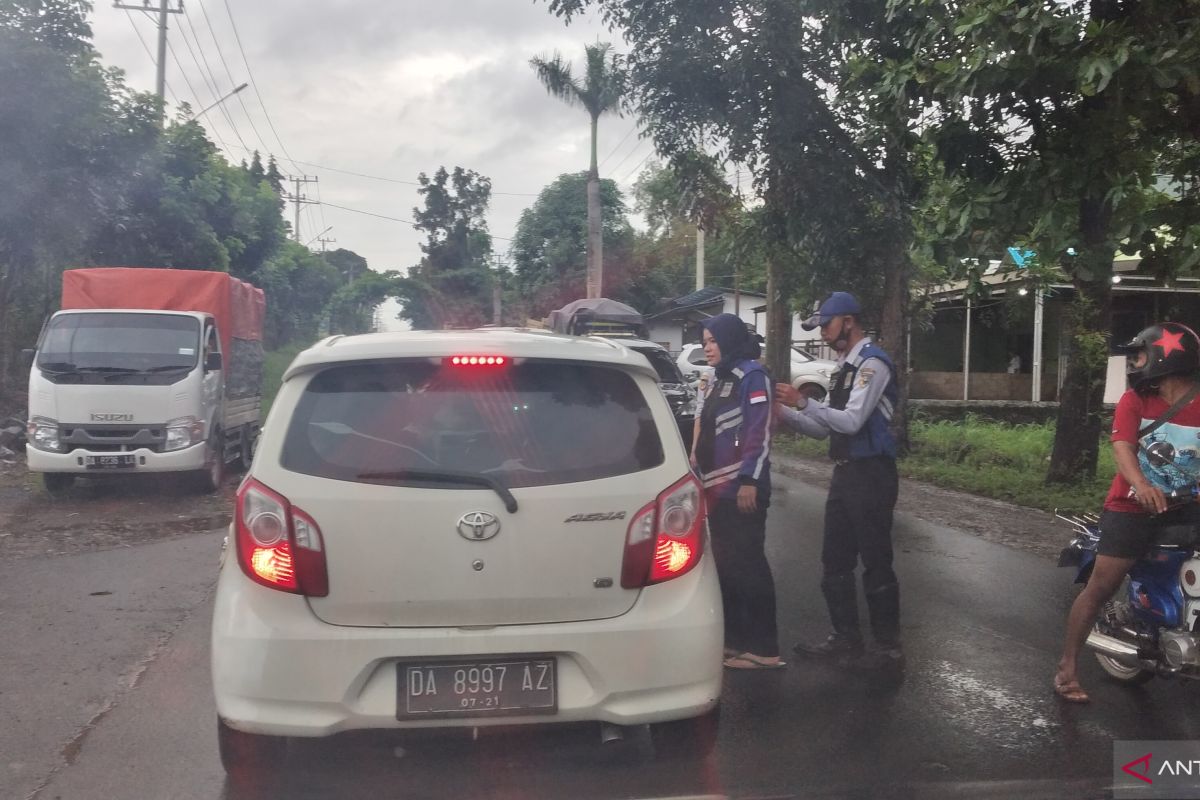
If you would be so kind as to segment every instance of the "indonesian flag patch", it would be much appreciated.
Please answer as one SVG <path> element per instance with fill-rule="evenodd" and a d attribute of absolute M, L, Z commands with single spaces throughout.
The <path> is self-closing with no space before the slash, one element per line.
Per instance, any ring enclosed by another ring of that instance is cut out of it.
<path fill-rule="evenodd" d="M 750 392 L 749 399 L 749 403 L 754 404 L 763 403 L 768 401 L 768 393 L 764 390 Z"/>

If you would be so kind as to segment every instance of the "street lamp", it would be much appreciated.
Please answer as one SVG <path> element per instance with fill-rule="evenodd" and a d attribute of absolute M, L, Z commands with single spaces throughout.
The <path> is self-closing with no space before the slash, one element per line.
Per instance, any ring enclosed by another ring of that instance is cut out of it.
<path fill-rule="evenodd" d="M 192 115 L 191 119 L 196 120 L 215 107 L 236 94 L 247 88 L 248 84 L 244 82 L 200 111 Z"/>

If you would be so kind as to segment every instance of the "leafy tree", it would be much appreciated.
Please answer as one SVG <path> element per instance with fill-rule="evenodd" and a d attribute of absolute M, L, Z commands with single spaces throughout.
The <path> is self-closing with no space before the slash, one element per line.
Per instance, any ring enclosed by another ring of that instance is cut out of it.
<path fill-rule="evenodd" d="M 425 208 L 414 208 L 415 228 L 426 233 L 426 242 L 420 246 L 425 256 L 397 284 L 397 295 L 403 307 L 402 316 L 410 320 L 414 328 L 425 329 L 477 327 L 491 319 L 493 276 L 489 267 L 492 251 L 491 238 L 486 226 L 485 216 L 491 193 L 490 179 L 457 166 L 451 174 L 440 166 L 431 179 L 423 172 L 418 177 L 419 193 L 424 199 Z"/>
<path fill-rule="evenodd" d="M 1068 319 L 1067 369 L 1048 481 L 1063 482 L 1095 474 L 1110 323 L 1112 262 L 1117 251 L 1142 254 L 1144 266 L 1166 275 L 1194 268 L 1200 260 L 1197 184 L 1200 124 L 1200 4 L 1192 0 L 1100 0 L 1036 3 L 1013 0 L 963 0 L 950 5 L 936 0 L 890 0 L 889 11 L 905 26 L 912 53 L 876 67 L 881 94 L 915 96 L 931 104 L 926 133 L 946 171 L 945 190 L 932 218 L 958 246 L 957 257 L 1019 243 L 1036 251 L 1043 268 L 1063 270 L 1073 282 L 1075 297 Z"/>
<path fill-rule="evenodd" d="M 903 376 L 908 287 L 912 272 L 913 206 L 922 188 L 913 169 L 915 129 L 920 109 L 910 97 L 878 94 L 861 76 L 863 64 L 893 60 L 906 51 L 883 0 L 799 0 L 746 3 L 742 0 L 548 0 L 551 11 L 569 17 L 592 5 L 599 8 L 607 22 L 621 28 L 631 48 L 626 60 L 633 101 L 637 102 L 658 150 L 674 161 L 684 155 L 713 148 L 733 162 L 750 165 L 764 209 L 758 235 L 773 237 L 768 249 L 772 288 L 782 297 L 788 284 L 808 298 L 835 288 L 857 290 L 872 309 Z"/>
<path fill-rule="evenodd" d="M 601 297 L 603 293 L 603 270 L 602 199 L 597 162 L 598 120 L 604 114 L 617 109 L 624 92 L 624 78 L 621 57 L 611 52 L 611 45 L 605 42 L 585 46 L 585 73 L 581 80 L 572 73 L 572 67 L 557 52 L 550 57 L 534 57 L 530 62 L 540 80 L 550 94 L 571 105 L 583 107 L 589 113 L 591 129 L 590 163 L 587 186 L 588 238 L 587 244 L 588 262 L 586 293 L 587 298 Z"/>
<path fill-rule="evenodd" d="M 113 211 L 114 193 L 125 182 L 130 155 L 152 146 L 157 133 L 157 106 L 145 96 L 127 92 L 116 73 L 103 70 L 95 59 L 85 14 L 89 5 L 63 0 L 11 0 L 0 3 L 0 137 L 0 251 L 0 383 L 18 374 L 16 350 L 33 345 L 42 320 L 57 304 L 60 271 L 67 264 L 80 261 L 97 222 Z"/>
<path fill-rule="evenodd" d="M 585 189 L 589 181 L 588 173 L 563 174 L 541 191 L 533 205 L 521 213 L 510 252 L 514 273 L 512 298 L 522 309 L 521 317 L 543 317 L 551 310 L 579 298 L 585 276 L 588 232 L 588 212 Z M 604 179 L 600 184 L 602 205 L 609 211 L 604 216 L 604 237 L 610 245 L 605 251 L 605 271 L 610 276 L 609 292 L 620 293 L 628 272 L 633 233 L 628 221 L 623 196 L 614 181 Z"/>
<path fill-rule="evenodd" d="M 318 338 L 326 321 L 327 306 L 342 282 L 337 270 L 316 254 L 299 244 L 286 239 L 270 258 L 249 277 L 250 281 L 263 290 L 266 296 L 268 313 L 265 322 L 265 346 L 271 350 L 292 343 L 310 343 Z"/>
<path fill-rule="evenodd" d="M 337 272 L 341 285 L 329 301 L 327 308 L 330 332 L 352 334 L 369 332 L 372 328 L 374 308 L 395 294 L 401 277 L 398 272 L 390 271 L 381 273 L 370 270 L 366 259 L 351 250 L 339 249 L 322 253 L 321 258 Z"/>

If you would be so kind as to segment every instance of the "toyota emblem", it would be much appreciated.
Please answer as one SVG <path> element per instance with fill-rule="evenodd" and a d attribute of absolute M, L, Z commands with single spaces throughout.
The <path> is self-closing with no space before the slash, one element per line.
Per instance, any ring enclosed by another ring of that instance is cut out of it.
<path fill-rule="evenodd" d="M 500 529 L 499 519 L 492 513 L 480 511 L 466 513 L 460 518 L 457 527 L 459 535 L 468 540 L 479 541 L 490 539 L 497 535 Z"/>

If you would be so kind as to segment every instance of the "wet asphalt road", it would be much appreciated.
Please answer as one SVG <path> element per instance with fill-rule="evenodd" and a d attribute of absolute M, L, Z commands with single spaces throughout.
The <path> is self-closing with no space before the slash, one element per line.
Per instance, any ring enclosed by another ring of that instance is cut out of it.
<path fill-rule="evenodd" d="M 902 585 L 909 669 L 903 683 L 889 686 L 794 660 L 788 670 L 727 675 L 717 753 L 707 762 L 655 762 L 643 735 L 600 749 L 594 730 L 414 740 L 392 735 L 355 735 L 293 745 L 282 784 L 240 794 L 227 787 L 216 753 L 214 712 L 209 689 L 207 629 L 212 597 L 204 570 L 214 566 L 220 533 L 95 554 L 0 565 L 0 611 L 11 605 L 24 573 L 46 593 L 39 606 L 63 651 L 39 658 L 45 625 L 25 632 L 22 661 L 0 654 L 4 674 L 0 716 L 24 727 L 8 733 L 7 748 L 28 750 L 15 772 L 10 751 L 7 799 L 284 797 L 289 798 L 636 798 L 698 796 L 749 798 L 1105 797 L 1110 793 L 1112 739 L 1200 739 L 1199 687 L 1159 680 L 1136 690 L 1112 685 L 1089 657 L 1081 674 L 1095 701 L 1089 707 L 1063 706 L 1051 695 L 1050 684 L 1065 612 L 1072 596 L 1068 572 L 1041 558 L 903 516 L 897 522 L 897 565 Z M 781 637 L 787 650 L 798 637 L 823 637 L 827 628 L 818 583 L 822 490 L 780 477 L 769 521 L 769 546 L 778 586 Z M 112 647 L 117 662 L 145 645 L 141 661 L 123 667 L 117 688 L 91 687 L 85 695 L 100 711 L 83 713 L 84 728 L 60 727 L 79 715 L 71 686 L 89 671 L 76 668 L 59 690 L 38 698 L 68 665 L 83 663 L 69 639 L 115 639 L 114 625 L 128 625 L 128 648 Z M 58 622 L 43 605 L 102 584 L 113 586 L 124 616 L 92 615 Z M 132 574 L 144 585 L 140 601 L 122 596 Z M 12 688 L 14 670 L 25 670 L 24 687 Z M 186 594 L 173 590 L 172 580 L 188 584 Z M 0 613 L 0 633 L 13 620 Z M 94 702 L 102 690 L 112 695 L 103 704 Z M 1065 541 L 1065 528 L 1046 532 Z M 163 610 L 162 597 L 177 601 Z"/>

